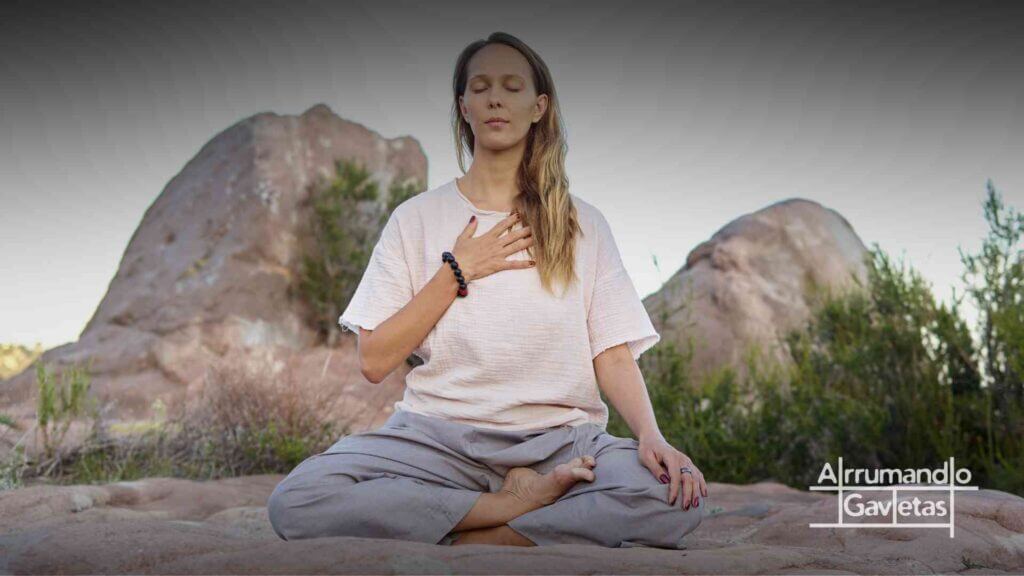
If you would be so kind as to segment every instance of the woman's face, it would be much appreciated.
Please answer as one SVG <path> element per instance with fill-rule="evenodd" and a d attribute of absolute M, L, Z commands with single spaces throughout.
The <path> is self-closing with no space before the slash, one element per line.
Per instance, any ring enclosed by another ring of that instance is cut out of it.
<path fill-rule="evenodd" d="M 537 95 L 528 61 L 519 51 L 502 44 L 490 44 L 478 51 L 470 60 L 467 67 L 467 82 L 464 94 L 459 98 L 462 115 L 470 125 L 478 146 L 497 151 L 513 147 L 525 138 L 533 124 L 542 117 L 547 105 L 548 95 Z M 487 122 L 493 118 L 499 118 L 494 122 Z"/>

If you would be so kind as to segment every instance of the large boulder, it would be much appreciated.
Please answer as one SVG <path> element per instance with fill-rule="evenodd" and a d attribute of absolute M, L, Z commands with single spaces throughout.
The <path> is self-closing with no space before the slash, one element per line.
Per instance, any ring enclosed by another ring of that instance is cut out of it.
<path fill-rule="evenodd" d="M 787 330 L 802 327 L 812 315 L 814 288 L 827 288 L 833 291 L 856 290 L 868 280 L 864 258 L 868 251 L 847 220 L 837 212 L 810 200 L 793 198 L 778 202 L 731 221 L 690 252 L 684 265 L 657 291 L 644 299 L 644 303 L 664 340 L 684 348 L 692 337 L 694 346 L 690 373 L 694 381 L 720 368 L 730 367 L 742 376 L 747 374 L 745 352 L 754 344 L 765 354 L 764 359 L 784 363 L 788 361 L 784 340 Z"/>
<path fill-rule="evenodd" d="M 292 363 L 308 367 L 310 378 L 354 386 L 346 391 L 362 402 L 352 403 L 337 418 L 359 429 L 382 423 L 392 402 L 400 395 L 406 369 L 399 370 L 378 389 L 361 377 L 355 357 L 354 338 L 344 338 L 337 349 L 320 347 L 310 310 L 295 290 L 304 236 L 310 225 L 309 189 L 318 179 L 332 176 L 338 159 L 362 163 L 385 196 L 391 184 L 427 183 L 427 160 L 419 143 L 411 137 L 385 138 L 362 125 L 342 119 L 321 103 L 296 116 L 260 113 L 240 121 L 216 135 L 173 177 L 149 208 L 129 242 L 110 287 L 77 341 L 47 351 L 38 360 L 61 370 L 71 364 L 90 365 L 95 396 L 106 409 L 104 418 L 112 424 L 151 419 L 157 399 L 172 411 L 179 407 L 213 362 L 233 350 L 278 350 L 303 357 Z M 30 427 L 35 417 L 35 371 L 33 366 L 0 385 L 0 409 Z M 84 428 L 75 428 L 68 442 L 85 434 Z M 31 452 L 37 450 L 32 435 L 25 441 Z"/>

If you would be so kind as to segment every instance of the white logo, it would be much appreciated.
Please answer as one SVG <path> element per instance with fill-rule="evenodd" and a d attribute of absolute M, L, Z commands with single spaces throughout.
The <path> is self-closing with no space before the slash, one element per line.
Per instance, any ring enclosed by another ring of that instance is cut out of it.
<path fill-rule="evenodd" d="M 953 456 L 938 469 L 883 469 L 843 468 L 843 458 L 838 457 L 838 474 L 829 462 L 824 465 L 818 479 L 818 485 L 808 487 L 813 491 L 837 491 L 837 509 L 838 519 L 836 523 L 810 523 L 811 528 L 949 528 L 949 537 L 954 538 L 954 504 L 956 491 L 978 490 L 978 486 L 966 486 L 971 478 L 971 472 L 965 468 L 956 469 Z M 891 491 L 891 500 L 866 500 L 861 493 L 867 491 Z M 882 518 L 891 515 L 891 521 L 881 522 L 860 522 L 844 523 L 845 518 Z M 911 500 L 898 501 L 897 493 L 903 491 L 920 493 Z M 946 519 L 946 522 L 913 522 L 906 519 Z M 936 498 L 927 495 L 934 492 L 942 493 Z M 946 499 L 948 493 L 948 510 Z"/>

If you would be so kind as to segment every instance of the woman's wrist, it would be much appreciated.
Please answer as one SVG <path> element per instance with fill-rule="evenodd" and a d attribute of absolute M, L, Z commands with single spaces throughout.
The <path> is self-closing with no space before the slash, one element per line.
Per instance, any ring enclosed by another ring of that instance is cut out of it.
<path fill-rule="evenodd" d="M 444 284 L 453 299 L 458 297 L 458 291 L 460 287 L 458 280 L 453 273 L 450 267 L 447 263 L 442 263 L 437 270 L 436 274 Z"/>
<path fill-rule="evenodd" d="M 442 261 L 450 267 L 459 287 L 457 293 L 458 297 L 464 297 L 468 296 L 468 287 L 467 280 L 464 276 L 459 264 L 451 251 L 444 251 L 442 254 Z"/>
<path fill-rule="evenodd" d="M 658 427 L 649 427 L 640 431 L 637 435 L 637 439 L 640 440 L 665 439 L 663 435 Z"/>

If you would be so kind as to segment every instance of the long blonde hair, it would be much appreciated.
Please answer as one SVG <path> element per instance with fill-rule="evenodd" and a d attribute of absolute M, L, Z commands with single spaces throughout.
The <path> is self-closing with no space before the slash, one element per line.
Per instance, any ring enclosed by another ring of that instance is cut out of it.
<path fill-rule="evenodd" d="M 467 86 L 468 63 L 473 55 L 484 46 L 497 43 L 508 45 L 522 53 L 530 65 L 537 94 L 548 94 L 549 103 L 543 117 L 530 128 L 524 153 L 516 178 L 520 192 L 515 201 L 524 226 L 530 225 L 534 243 L 528 250 L 532 259 L 536 260 L 542 285 L 549 293 L 554 293 L 552 287 L 556 282 L 566 288 L 577 279 L 574 256 L 578 230 L 582 234 L 576 207 L 569 193 L 569 184 L 565 169 L 567 146 L 564 127 L 552 77 L 548 68 L 539 55 L 518 38 L 504 32 L 494 32 L 485 40 L 474 41 L 464 48 L 457 59 L 453 80 L 454 101 L 452 111 L 452 124 L 459 167 L 465 175 L 464 150 L 473 155 L 475 138 L 470 125 L 460 114 L 459 97 L 463 95 Z"/>

